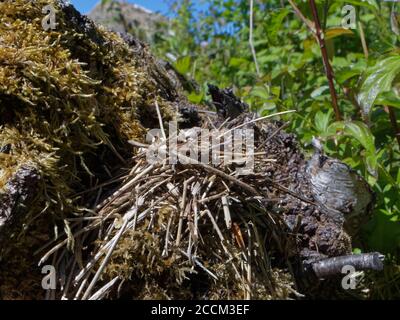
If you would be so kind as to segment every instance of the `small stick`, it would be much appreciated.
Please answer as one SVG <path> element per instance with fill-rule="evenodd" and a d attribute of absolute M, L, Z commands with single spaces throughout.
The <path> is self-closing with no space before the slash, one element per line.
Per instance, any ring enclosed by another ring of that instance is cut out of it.
<path fill-rule="evenodd" d="M 168 248 L 170 232 L 170 229 L 172 221 L 172 215 L 171 215 L 168 220 L 166 232 L 165 241 L 164 249 L 162 253 L 162 257 L 167 257 L 168 255 Z"/>
<path fill-rule="evenodd" d="M 74 300 L 78 300 L 88 280 L 90 274 L 88 273 L 85 278 L 82 282 L 74 298 Z"/>
<path fill-rule="evenodd" d="M 285 122 L 283 125 L 278 128 L 258 146 L 257 150 L 258 150 L 265 146 L 267 142 L 271 140 L 274 137 L 282 130 L 289 126 L 290 123 L 289 122 Z"/>
<path fill-rule="evenodd" d="M 74 257 L 74 259 L 69 276 L 68 275 L 67 281 L 65 287 L 63 291 L 63 294 L 61 300 L 68 300 L 68 293 L 70 285 L 71 284 L 73 275 L 75 271 L 76 264 L 76 260 Z"/>
<path fill-rule="evenodd" d="M 206 209 L 205 211 L 211 221 L 212 224 L 220 240 L 221 245 L 228 256 L 230 258 L 232 266 L 238 278 L 241 278 L 241 276 L 233 260 L 234 257 L 233 256 L 228 249 L 225 244 L 226 241 L 217 223 L 214 218 L 209 209 Z"/>
<path fill-rule="evenodd" d="M 217 130 L 216 126 L 215 126 L 213 121 L 211 121 L 211 120 L 207 115 L 207 119 L 212 127 L 213 127 L 214 130 Z"/>
<path fill-rule="evenodd" d="M 316 29 L 316 34 L 322 55 L 323 61 L 328 82 L 332 100 L 332 104 L 335 114 L 337 121 L 341 121 L 342 117 L 338 106 L 337 95 L 336 90 L 334 85 L 334 81 L 333 70 L 330 63 L 323 32 L 322 33 L 320 22 L 318 15 L 318 12 L 315 0 L 309 0 L 310 5 L 313 16 Z"/>
<path fill-rule="evenodd" d="M 228 230 L 231 230 L 232 226 L 232 220 L 229 208 L 229 205 L 228 200 L 226 196 L 222 196 L 221 199 L 222 204 L 224 213 L 225 222 Z"/>
<path fill-rule="evenodd" d="M 188 258 L 191 262 L 193 261 L 192 258 L 192 232 L 189 232 L 189 238 L 187 250 L 187 254 Z M 189 229 L 190 227 L 190 221 L 189 223 Z"/>
<path fill-rule="evenodd" d="M 400 130 L 398 126 L 397 121 L 395 110 L 393 107 L 388 106 L 384 106 L 385 111 L 389 114 L 389 118 L 394 132 L 396 138 L 399 145 L 400 147 Z"/>
<path fill-rule="evenodd" d="M 87 300 L 100 300 L 107 292 L 117 281 L 120 278 L 117 276 L 101 288 Z"/>
<path fill-rule="evenodd" d="M 193 261 L 202 269 L 206 272 L 213 278 L 216 280 L 218 280 L 218 277 L 209 270 L 201 263 L 200 262 L 196 257 L 193 257 Z"/>
<path fill-rule="evenodd" d="M 313 36 L 317 39 L 316 35 L 316 31 L 312 23 L 303 15 L 301 11 L 297 6 L 292 0 L 288 0 L 288 1 L 294 10 L 299 19 L 306 25 L 311 32 Z"/>
<path fill-rule="evenodd" d="M 369 57 L 369 53 L 367 44 L 364 32 L 363 26 L 361 21 L 359 21 L 358 24 L 360 32 L 360 36 L 363 49 L 365 58 L 367 61 Z"/>
<path fill-rule="evenodd" d="M 92 192 L 114 183 L 118 182 L 126 178 L 127 177 L 122 175 L 118 177 L 115 177 L 112 179 L 108 181 L 98 185 L 97 186 L 75 194 L 73 196 L 74 198 L 90 192 Z"/>
<path fill-rule="evenodd" d="M 150 145 L 135 141 L 136 140 L 129 140 L 128 143 L 135 147 L 140 148 L 149 148 Z"/>
<path fill-rule="evenodd" d="M 246 300 L 251 300 L 252 294 L 252 271 L 251 267 L 252 261 L 251 262 L 252 252 L 252 238 L 251 231 L 247 223 L 248 239 L 248 245 L 247 264 L 247 282 L 246 289 L 247 287 L 246 294 Z"/>
<path fill-rule="evenodd" d="M 281 191 L 286 193 L 306 203 L 308 203 L 317 207 L 318 207 L 318 204 L 300 195 L 277 183 L 271 179 L 266 177 L 265 176 L 265 180 L 269 182 L 273 188 L 274 188 Z"/>
<path fill-rule="evenodd" d="M 219 135 L 218 138 L 220 138 L 235 130 L 236 130 L 249 124 L 258 122 L 262 120 L 263 120 L 277 116 L 296 112 L 296 110 L 290 110 L 286 111 L 280 112 L 265 116 L 254 119 L 250 121 L 244 123 L 226 131 Z"/>
<path fill-rule="evenodd" d="M 95 256 L 91 258 L 91 259 L 86 265 L 79 273 L 75 278 L 74 281 L 74 283 L 78 283 L 87 273 L 96 263 L 101 257 L 105 252 L 105 251 L 109 246 L 112 243 L 108 242 L 103 247 L 99 249 Z"/>
<path fill-rule="evenodd" d="M 256 189 L 249 185 L 241 181 L 236 178 L 231 176 L 220 170 L 205 164 L 200 163 L 193 164 L 193 165 L 202 167 L 202 168 L 215 174 L 221 177 L 222 178 L 227 180 L 241 187 L 245 190 L 249 192 L 250 194 L 259 196 L 260 194 Z"/>
<path fill-rule="evenodd" d="M 271 278 L 271 261 L 267 251 L 264 245 L 265 241 L 262 241 L 260 234 L 255 223 L 251 223 L 254 233 L 256 239 L 255 244 L 256 242 L 258 247 L 258 251 L 260 254 L 262 263 L 260 265 L 263 274 L 266 280 L 266 284 L 271 291 L 273 291 L 270 276 Z"/>
<path fill-rule="evenodd" d="M 96 209 L 98 209 L 102 208 L 102 210 L 103 210 L 108 207 L 111 203 L 123 193 L 133 186 L 138 180 L 147 174 L 155 168 L 155 164 L 152 164 L 141 172 L 141 173 L 136 176 L 126 184 L 124 185 L 119 189 L 110 197 L 103 201 Z"/>
<path fill-rule="evenodd" d="M 377 252 L 373 252 L 375 253 L 358 254 L 342 256 L 324 259 L 311 265 L 315 275 L 319 278 L 323 278 L 328 276 L 337 275 L 342 273 L 342 268 L 347 265 L 352 266 L 357 270 L 372 270 L 379 271 L 383 270 L 383 261 L 385 257 L 381 254 Z"/>
<path fill-rule="evenodd" d="M 199 201 L 200 204 L 206 203 L 210 201 L 217 200 L 215 199 L 219 199 L 223 196 L 226 196 L 228 192 L 224 191 L 223 192 L 207 197 L 200 200 Z"/>
<path fill-rule="evenodd" d="M 197 257 L 192 256 L 192 260 L 202 269 L 206 272 L 213 278 L 216 280 L 218 280 L 218 277 L 209 270 L 201 263 L 200 262 Z M 187 253 L 180 249 L 179 251 L 188 258 L 190 258 L 187 254 Z"/>
<path fill-rule="evenodd" d="M 195 243 L 197 243 L 199 237 L 198 222 L 199 217 L 198 213 L 197 198 L 198 197 L 194 197 L 193 200 L 193 206 L 194 218 L 194 222 L 193 229 L 194 227 L 193 234 L 193 238 Z"/>
<path fill-rule="evenodd" d="M 205 199 L 208 193 L 211 189 L 214 184 L 216 179 L 216 175 L 212 175 L 212 176 L 208 178 L 209 183 L 206 188 L 206 189 L 201 198 L 201 201 L 200 202 Z"/>
<path fill-rule="evenodd" d="M 155 100 L 155 104 L 158 117 L 159 121 L 160 128 L 163 136 L 164 141 L 168 140 L 167 139 L 164 127 L 162 118 L 161 114 L 157 100 Z"/>
<path fill-rule="evenodd" d="M 226 118 L 222 124 L 218 127 L 218 131 L 222 130 L 223 127 L 229 122 L 230 118 L 228 118 L 230 117 Z"/>
<path fill-rule="evenodd" d="M 202 167 L 202 168 L 215 174 L 231 182 L 238 185 L 249 192 L 250 193 L 257 196 L 260 196 L 260 194 L 256 189 L 245 183 L 241 181 L 236 178 L 231 176 L 220 170 L 208 165 L 194 160 L 188 157 L 181 155 L 182 159 L 184 159 L 187 163 L 187 165 L 190 165 Z"/>
<path fill-rule="evenodd" d="M 181 237 L 182 228 L 184 212 L 185 212 L 186 201 L 188 184 L 193 181 L 194 177 L 192 177 L 189 179 L 184 181 L 183 186 L 183 194 L 180 208 L 181 212 L 179 218 L 178 228 L 176 241 L 175 245 L 178 247 L 180 243 Z"/>
<path fill-rule="evenodd" d="M 132 212 L 128 215 L 124 216 L 124 222 L 121 228 L 115 237 L 111 246 L 111 247 L 107 253 L 106 257 L 105 257 L 95 275 L 91 282 L 82 298 L 82 300 L 86 300 L 91 292 L 91 291 L 102 273 L 108 262 L 119 240 L 122 236 L 128 224 L 130 219 L 134 216 L 134 212 Z"/>

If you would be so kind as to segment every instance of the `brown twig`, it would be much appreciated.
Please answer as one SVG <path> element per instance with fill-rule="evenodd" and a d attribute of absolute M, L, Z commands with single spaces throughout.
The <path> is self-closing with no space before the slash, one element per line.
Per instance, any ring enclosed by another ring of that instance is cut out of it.
<path fill-rule="evenodd" d="M 312 268 L 318 278 L 323 278 L 329 276 L 341 274 L 343 266 L 352 266 L 356 270 L 372 270 L 381 271 L 383 268 L 383 264 L 384 256 L 377 252 L 373 253 L 358 254 L 328 258 L 312 264 Z"/>
<path fill-rule="evenodd" d="M 264 141 L 258 146 L 257 150 L 259 150 L 264 147 L 267 143 L 269 141 L 277 135 L 282 130 L 288 127 L 290 124 L 289 122 L 285 122 L 283 125 L 278 128 Z"/>
<path fill-rule="evenodd" d="M 318 12 L 317 7 L 314 0 L 309 0 L 310 5 L 314 20 L 316 34 L 318 42 L 320 46 L 321 51 L 326 74 L 328 81 L 332 100 L 332 104 L 335 114 L 337 122 L 342 119 L 340 111 L 338 106 L 337 95 L 336 90 L 334 84 L 334 77 L 333 70 L 330 63 L 327 50 L 323 32 L 322 31 L 320 21 L 318 16 Z"/>
<path fill-rule="evenodd" d="M 388 113 L 392 128 L 393 128 L 395 136 L 400 147 L 400 130 L 397 123 L 397 119 L 395 111 L 396 110 L 392 107 L 388 106 L 384 106 L 385 111 Z"/>
<path fill-rule="evenodd" d="M 234 177 L 229 175 L 222 171 L 218 169 L 202 163 L 194 163 L 190 165 L 200 167 L 210 172 L 219 176 L 224 179 L 229 181 L 237 185 L 248 192 L 250 194 L 254 196 L 260 196 L 260 194 L 256 189 L 242 181 Z"/>
<path fill-rule="evenodd" d="M 317 39 L 316 36 L 316 32 L 315 28 L 311 22 L 311 21 L 306 18 L 302 13 L 301 11 L 297 6 L 292 0 L 288 0 L 288 1 L 292 7 L 296 15 L 308 28 L 314 37 Z"/>

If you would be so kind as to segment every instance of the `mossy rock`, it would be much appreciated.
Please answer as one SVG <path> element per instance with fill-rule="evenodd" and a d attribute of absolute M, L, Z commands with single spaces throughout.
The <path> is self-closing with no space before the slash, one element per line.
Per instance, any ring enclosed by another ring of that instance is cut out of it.
<path fill-rule="evenodd" d="M 73 215 L 79 216 L 83 210 L 89 210 L 92 198 L 78 195 L 101 183 L 120 168 L 131 155 L 132 150 L 127 143 L 128 139 L 143 140 L 147 127 L 157 123 L 155 112 L 155 101 L 157 101 L 166 120 L 176 117 L 175 106 L 184 100 L 172 84 L 167 73 L 149 53 L 146 46 L 132 38 L 125 39 L 98 26 L 80 14 L 71 6 L 61 1 L 35 0 L 0 1 L 0 124 L 0 199 L 7 199 L 12 204 L 12 215 L 4 200 L 0 210 L 0 264 L 0 297 L 17 298 L 33 297 L 17 283 L 28 283 L 29 273 L 36 280 L 40 278 L 40 270 L 36 266 L 38 257 L 33 257 L 33 252 L 47 240 L 57 236 L 60 231 L 69 229 L 65 217 Z M 34 194 L 24 198 L 20 197 L 27 185 L 20 185 L 21 190 L 15 190 L 12 198 L 12 180 L 16 178 L 29 167 L 36 178 L 32 188 L 23 192 Z M 41 10 L 50 3 L 56 10 L 56 29 L 46 31 L 42 26 L 42 20 L 46 15 Z"/>

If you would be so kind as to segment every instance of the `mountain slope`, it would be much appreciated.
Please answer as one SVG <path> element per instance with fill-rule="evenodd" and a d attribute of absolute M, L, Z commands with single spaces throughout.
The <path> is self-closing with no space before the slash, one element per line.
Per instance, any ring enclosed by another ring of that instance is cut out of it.
<path fill-rule="evenodd" d="M 123 33 L 129 33 L 146 42 L 151 43 L 154 38 L 163 31 L 161 25 L 168 21 L 165 17 L 161 15 L 134 4 L 127 3 L 123 1 L 100 1 L 88 15 L 92 20 L 99 24 L 100 24 L 113 31 Z"/>

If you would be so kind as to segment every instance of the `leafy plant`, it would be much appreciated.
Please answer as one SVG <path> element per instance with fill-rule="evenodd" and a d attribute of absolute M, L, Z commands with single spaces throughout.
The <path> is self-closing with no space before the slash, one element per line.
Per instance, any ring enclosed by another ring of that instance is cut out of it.
<path fill-rule="evenodd" d="M 374 66 L 367 69 L 366 72 L 367 76 L 361 87 L 358 97 L 358 101 L 365 114 L 369 114 L 373 105 L 374 105 L 378 96 L 383 93 L 387 93 L 392 94 L 386 96 L 387 98 L 378 102 L 383 102 L 392 105 L 392 100 L 395 107 L 399 103 L 400 97 L 396 96 L 392 90 L 393 81 L 400 72 L 400 56 L 396 56 L 384 57 L 383 59 L 379 59 Z"/>
<path fill-rule="evenodd" d="M 258 76 L 249 43 L 249 0 L 209 0 L 207 10 L 196 12 L 194 2 L 187 0 L 177 1 L 173 5 L 178 13 L 170 22 L 171 36 L 155 44 L 155 50 L 161 58 L 174 58 L 173 62 L 179 71 L 199 83 L 198 92 L 187 92 L 191 101 L 207 103 L 207 83 L 213 83 L 222 87 L 229 86 L 259 114 L 264 115 L 274 112 L 296 109 L 298 113 L 282 116 L 283 120 L 290 122 L 290 130 L 298 135 L 303 144 L 308 144 L 313 136 L 319 136 L 324 142 L 325 151 L 331 156 L 338 158 L 350 165 L 367 179 L 377 194 L 377 203 L 372 221 L 365 227 L 361 250 L 380 250 L 390 254 L 396 259 L 400 251 L 400 155 L 399 151 L 400 133 L 398 122 L 400 103 L 400 56 L 399 37 L 394 19 L 398 9 L 397 5 L 375 0 L 361 1 L 356 0 L 316 1 L 317 13 L 319 17 L 330 64 L 333 70 L 333 84 L 338 96 L 338 107 L 342 116 L 342 121 L 335 121 L 331 96 L 319 45 L 309 27 L 315 17 L 306 1 L 295 3 L 305 19 L 301 20 L 287 1 L 269 0 L 254 1 L 254 18 L 253 41 L 260 72 Z M 356 29 L 348 30 L 341 27 L 343 5 L 354 5 L 357 14 Z"/>

